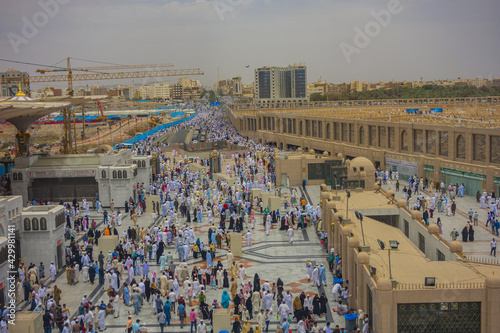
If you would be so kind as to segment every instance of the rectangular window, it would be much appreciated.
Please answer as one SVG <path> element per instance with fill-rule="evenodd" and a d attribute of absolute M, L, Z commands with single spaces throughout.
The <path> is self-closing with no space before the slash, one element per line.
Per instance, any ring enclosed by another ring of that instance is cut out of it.
<path fill-rule="evenodd" d="M 445 259 L 445 255 L 439 250 L 437 250 L 437 260 L 440 261 L 446 261 Z"/>
<path fill-rule="evenodd" d="M 421 233 L 417 234 L 419 235 L 419 248 L 425 255 L 425 238 Z"/>
<path fill-rule="evenodd" d="M 406 237 L 409 238 L 409 222 L 405 220 L 404 223 L 404 232 Z"/>

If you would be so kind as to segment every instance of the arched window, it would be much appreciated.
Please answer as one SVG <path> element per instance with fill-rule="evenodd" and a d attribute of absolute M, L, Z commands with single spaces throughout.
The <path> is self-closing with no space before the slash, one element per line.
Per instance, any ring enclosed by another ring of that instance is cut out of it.
<path fill-rule="evenodd" d="M 125 169 L 123 172 L 123 178 L 127 178 L 127 172 Z"/>
<path fill-rule="evenodd" d="M 326 139 L 331 139 L 331 127 L 330 123 L 327 123 L 326 128 Z"/>
<path fill-rule="evenodd" d="M 33 231 L 38 230 L 39 230 L 39 222 L 37 218 L 33 218 L 32 221 L 32 229 Z"/>
<path fill-rule="evenodd" d="M 299 124 L 299 135 L 303 136 L 301 135 L 303 135 L 303 130 L 302 121 L 300 121 Z"/>
<path fill-rule="evenodd" d="M 144 159 L 142 162 L 142 167 L 146 167 L 146 163 Z"/>
<path fill-rule="evenodd" d="M 40 220 L 40 229 L 43 230 L 47 230 L 47 222 L 45 218 L 43 216 Z"/>
<path fill-rule="evenodd" d="M 408 151 L 409 143 L 408 134 L 406 130 L 403 130 L 401 134 L 401 150 L 404 151 Z"/>
<path fill-rule="evenodd" d="M 31 229 L 31 222 L 29 218 L 25 218 L 24 221 L 24 230 L 26 231 L 30 231 Z"/>
<path fill-rule="evenodd" d="M 15 171 L 13 174 L 13 180 L 17 180 L 18 176 L 17 178 L 17 174 Z"/>
<path fill-rule="evenodd" d="M 456 157 L 460 159 L 465 159 L 466 157 L 466 141 L 463 135 L 459 135 L 457 138 L 456 143 Z"/>
<path fill-rule="evenodd" d="M 365 144 L 365 137 L 364 128 L 362 125 L 359 130 L 359 143 L 361 144 Z"/>
<path fill-rule="evenodd" d="M 118 178 L 122 178 L 122 171 L 120 170 L 118 170 Z"/>
<path fill-rule="evenodd" d="M 117 176 L 117 171 L 115 170 L 113 170 L 113 178 L 115 178 L 116 180 Z"/>
<path fill-rule="evenodd" d="M 102 170 L 101 175 L 104 180 L 106 177 L 106 170 Z"/>
<path fill-rule="evenodd" d="M 18 174 L 18 180 L 22 180 L 23 179 L 23 175 L 20 171 Z"/>

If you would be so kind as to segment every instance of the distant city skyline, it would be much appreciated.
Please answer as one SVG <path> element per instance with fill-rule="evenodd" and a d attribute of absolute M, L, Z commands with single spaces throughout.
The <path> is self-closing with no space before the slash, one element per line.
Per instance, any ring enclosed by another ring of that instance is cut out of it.
<path fill-rule="evenodd" d="M 302 1 L 213 0 L 172 1 L 146 0 L 111 0 L 104 2 L 93 0 L 82 2 L 67 0 L 43 0 L 39 2 L 21 0 L 3 4 L 0 22 L 0 58 L 41 64 L 65 66 L 65 57 L 70 57 L 120 64 L 174 63 L 174 68 L 199 68 L 205 72 L 205 76 L 191 76 L 205 87 L 212 86 L 219 79 L 241 76 L 243 84 L 254 82 L 254 69 L 265 66 L 286 66 L 290 64 L 304 62 L 308 68 L 308 82 L 323 80 L 336 83 L 357 81 L 409 81 L 447 79 L 500 77 L 500 64 L 497 59 L 500 49 L 496 32 L 500 30 L 497 14 L 500 10 L 500 2 L 493 0 L 468 1 L 464 0 L 421 1 L 399 0 L 324 1 L 320 0 Z M 0 62 L 0 71 L 14 68 L 34 74 L 39 67 Z M 134 79 L 135 85 L 151 82 L 175 82 L 178 78 Z M 98 81 L 101 86 L 132 85 L 132 80 L 112 81 Z M 74 66 L 97 66 L 93 63 L 74 60 Z M 95 81 L 75 82 L 75 86 L 95 85 Z M 53 84 L 63 88 L 65 82 Z M 44 85 L 34 85 L 35 90 Z"/>

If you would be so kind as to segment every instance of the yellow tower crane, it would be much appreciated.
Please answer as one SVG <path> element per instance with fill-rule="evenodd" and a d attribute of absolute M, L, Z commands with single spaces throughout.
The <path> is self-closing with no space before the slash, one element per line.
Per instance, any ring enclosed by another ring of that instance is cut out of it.
<path fill-rule="evenodd" d="M 71 67 L 70 60 L 68 56 L 66 68 L 48 69 L 38 69 L 37 72 L 43 74 L 50 72 L 67 72 L 67 74 L 62 74 L 34 76 L 14 78 L 10 78 L 5 81 L 10 82 L 21 82 L 25 84 L 34 83 L 68 81 L 68 95 L 73 97 L 73 81 L 93 80 L 114 79 L 127 79 L 140 78 L 181 76 L 202 75 L 205 73 L 198 68 L 192 69 L 184 69 L 166 70 L 161 68 L 170 67 L 174 66 L 171 64 L 154 64 L 111 66 L 87 67 Z M 64 124 L 63 153 L 68 154 L 72 152 L 76 154 L 76 128 L 74 128 L 75 144 L 74 150 L 71 129 L 71 119 L 73 119 L 73 126 L 75 126 L 74 118 L 74 112 L 65 108 L 63 111 Z M 152 69 L 145 71 L 114 72 L 73 74 L 73 71 L 85 71 L 87 72 L 97 70 L 121 70 L 123 69 L 127 70 L 132 69 Z M 83 109 L 82 114 L 84 120 Z"/>

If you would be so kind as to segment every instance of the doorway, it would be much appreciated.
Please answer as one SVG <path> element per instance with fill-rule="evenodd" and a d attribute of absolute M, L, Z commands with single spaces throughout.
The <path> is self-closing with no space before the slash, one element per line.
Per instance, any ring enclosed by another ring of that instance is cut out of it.
<path fill-rule="evenodd" d="M 60 269 L 64 266 L 63 263 L 63 259 L 62 252 L 63 254 L 62 244 L 59 244 L 57 247 L 57 261 L 58 269 Z"/>
<path fill-rule="evenodd" d="M 287 173 L 282 173 L 281 176 L 281 186 L 285 186 L 286 188 L 287 182 Z"/>

